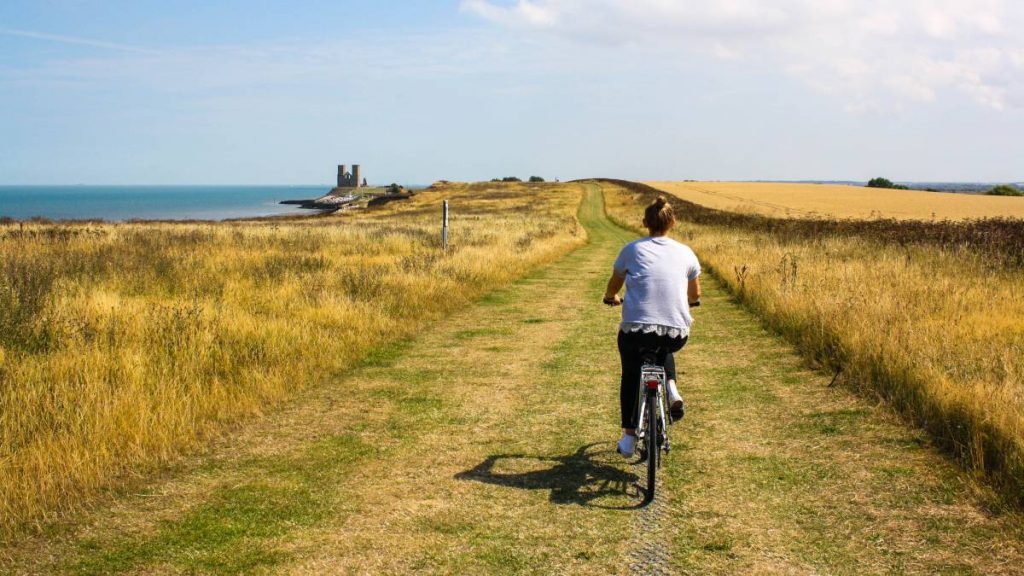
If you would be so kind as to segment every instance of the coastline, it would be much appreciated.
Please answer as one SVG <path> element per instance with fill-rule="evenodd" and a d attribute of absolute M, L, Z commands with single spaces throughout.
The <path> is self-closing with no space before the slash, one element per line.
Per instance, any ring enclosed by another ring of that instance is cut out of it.
<path fill-rule="evenodd" d="M 331 213 L 339 210 L 360 209 L 368 207 L 383 205 L 389 202 L 408 199 L 416 194 L 417 190 L 393 186 L 389 187 L 361 187 L 357 188 L 345 187 L 336 187 L 327 194 L 314 199 L 300 200 L 284 200 L 279 204 L 288 205 L 296 205 L 303 209 L 319 210 L 326 213 Z"/>
<path fill-rule="evenodd" d="M 0 186 L 0 223 L 25 222 L 83 223 L 88 222 L 212 222 L 277 217 L 308 216 L 297 207 L 279 204 L 283 198 L 322 195 L 326 185 L 295 186 L 196 186 Z"/>

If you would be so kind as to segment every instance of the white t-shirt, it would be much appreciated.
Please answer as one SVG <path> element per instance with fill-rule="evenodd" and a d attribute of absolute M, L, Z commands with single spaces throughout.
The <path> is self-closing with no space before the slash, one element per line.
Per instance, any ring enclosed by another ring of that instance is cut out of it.
<path fill-rule="evenodd" d="M 614 271 L 625 278 L 626 289 L 622 313 L 622 324 L 645 324 L 679 329 L 683 334 L 687 334 L 693 321 L 689 308 L 687 292 L 688 281 L 697 278 L 701 272 L 700 263 L 691 248 L 663 235 L 662 237 L 648 237 L 631 242 L 622 249 L 614 265 Z"/>

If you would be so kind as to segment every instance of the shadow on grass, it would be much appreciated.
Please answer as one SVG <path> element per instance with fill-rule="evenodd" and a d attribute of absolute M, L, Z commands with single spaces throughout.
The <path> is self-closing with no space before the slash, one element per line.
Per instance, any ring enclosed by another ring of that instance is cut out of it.
<path fill-rule="evenodd" d="M 608 443 L 592 443 L 581 447 L 571 454 L 564 456 L 535 456 L 519 454 L 492 455 L 473 468 L 456 474 L 454 478 L 528 490 L 550 490 L 550 502 L 556 504 L 574 504 L 587 507 L 624 510 L 642 508 L 642 493 L 637 489 L 638 476 L 622 468 L 622 459 Z"/>

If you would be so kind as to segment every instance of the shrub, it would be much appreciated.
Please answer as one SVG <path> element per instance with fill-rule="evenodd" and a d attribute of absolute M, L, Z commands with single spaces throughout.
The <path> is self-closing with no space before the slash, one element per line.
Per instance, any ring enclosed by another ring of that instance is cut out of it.
<path fill-rule="evenodd" d="M 510 177 L 506 177 L 502 178 L 502 182 L 521 182 L 523 181 L 519 178 L 514 176 L 508 176 Z"/>
<path fill-rule="evenodd" d="M 545 182 L 545 178 L 538 176 L 530 176 L 529 178 L 529 182 L 536 183 L 540 183 Z"/>
<path fill-rule="evenodd" d="M 999 185 L 992 188 L 986 192 L 987 195 L 1002 196 L 1024 196 L 1024 191 L 1012 185 Z"/>
<path fill-rule="evenodd" d="M 866 186 L 873 188 L 898 189 L 903 190 L 907 190 L 908 186 L 898 185 L 883 177 L 876 177 L 869 180 Z"/>

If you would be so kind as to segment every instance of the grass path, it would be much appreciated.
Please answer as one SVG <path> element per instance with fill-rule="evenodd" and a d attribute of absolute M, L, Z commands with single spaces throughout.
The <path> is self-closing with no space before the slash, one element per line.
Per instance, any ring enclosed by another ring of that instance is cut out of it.
<path fill-rule="evenodd" d="M 116 499 L 79 525 L 24 544 L 0 564 L 8 572 L 92 574 L 267 573 L 609 574 L 658 568 L 667 573 L 863 574 L 868 573 L 1020 573 L 1024 564 L 1024 524 L 1018 514 L 997 512 L 990 499 L 915 433 L 900 425 L 883 410 L 828 385 L 828 378 L 803 368 L 796 356 L 709 281 L 692 343 L 680 357 L 689 415 L 677 426 L 657 510 L 637 508 L 634 470 L 615 454 L 618 361 L 613 344 L 617 313 L 598 304 L 616 250 L 632 235 L 605 219 L 599 186 L 589 185 L 580 215 L 591 242 L 555 264 L 489 297 L 412 340 L 382 351 L 360 368 L 336 376 L 280 412 L 252 425 L 204 457 L 153 483 L 144 493 Z M 647 525 L 647 539 L 663 544 L 654 564 L 637 555 L 636 528 Z"/>

